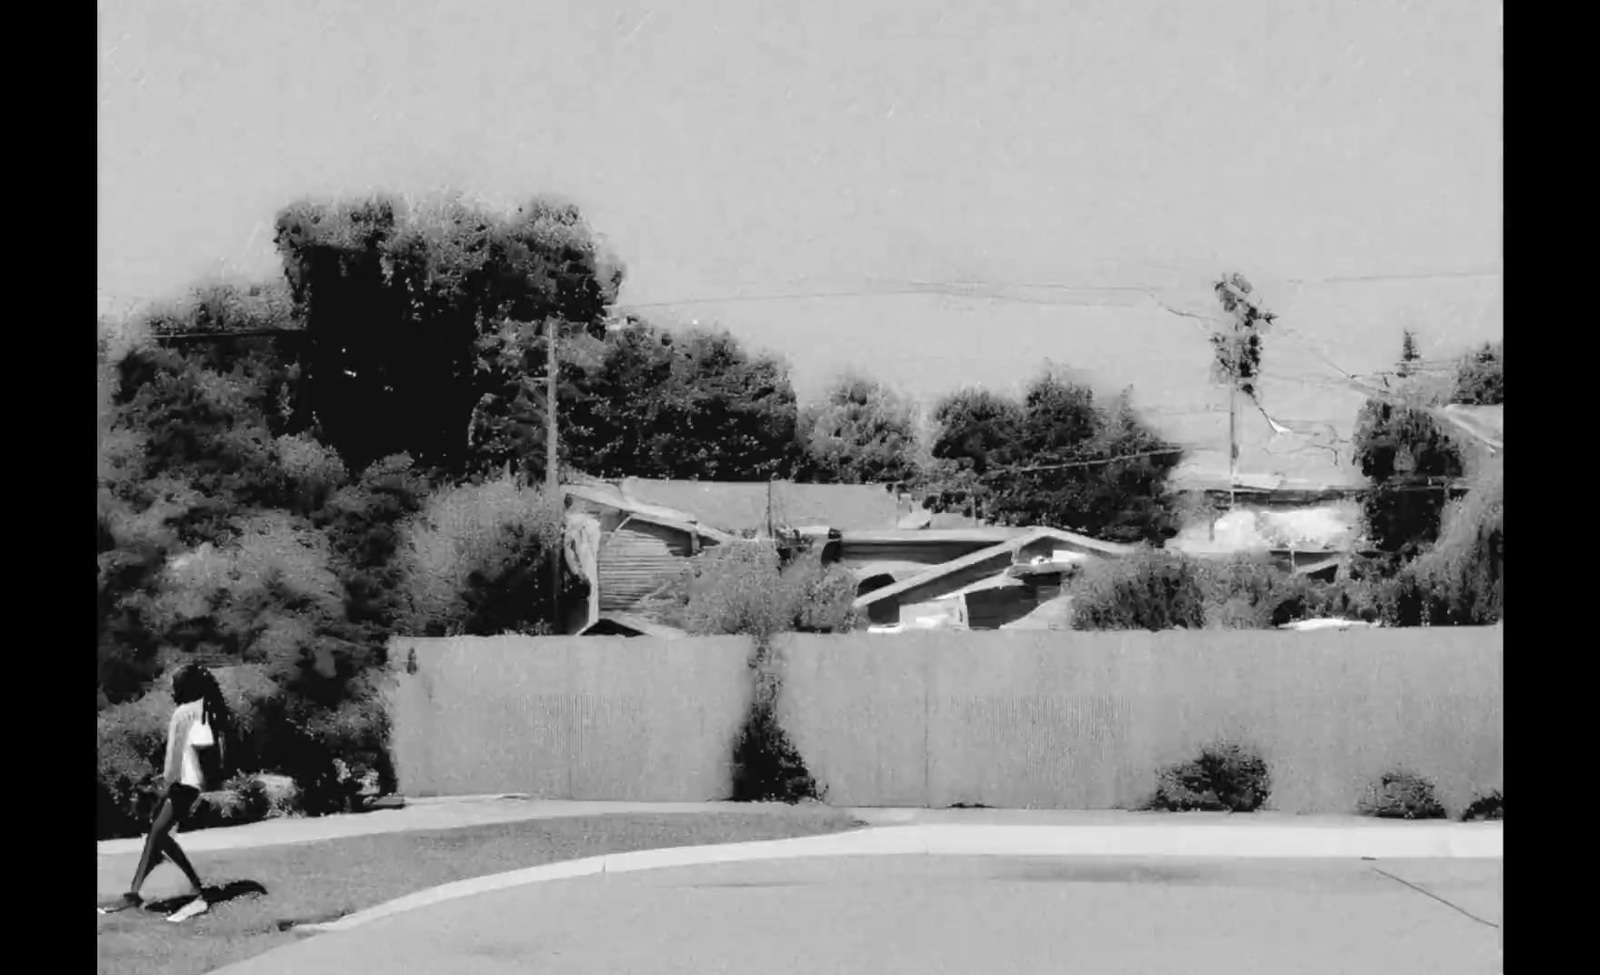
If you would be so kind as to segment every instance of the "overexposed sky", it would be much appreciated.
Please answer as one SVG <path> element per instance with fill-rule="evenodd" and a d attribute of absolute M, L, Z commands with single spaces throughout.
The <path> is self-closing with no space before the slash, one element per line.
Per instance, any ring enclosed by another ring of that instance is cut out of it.
<path fill-rule="evenodd" d="M 925 400 L 961 383 L 1013 386 L 1049 362 L 1078 369 L 1108 390 L 1129 385 L 1173 435 L 1221 449 L 1227 440 L 1201 322 L 1167 313 L 1139 292 L 1081 290 L 1085 285 L 1147 288 L 1176 309 L 1209 312 L 1208 278 L 1234 268 L 1249 275 L 1292 330 L 1268 344 L 1266 403 L 1278 416 L 1347 430 L 1361 396 L 1339 389 L 1338 374 L 1387 368 L 1408 326 L 1436 356 L 1501 333 L 1501 40 L 1498 5 L 1478 0 L 1271 2 L 793 0 L 543 0 L 273 2 L 100 0 L 98 287 L 104 304 L 171 294 L 211 274 L 274 274 L 271 226 L 275 210 L 298 196 L 458 189 L 504 201 L 548 191 L 576 199 L 630 267 L 624 298 L 665 319 L 713 321 L 791 361 L 802 396 L 854 363 Z M 1277 437 L 1247 467 L 1303 450 Z M 944 294 L 909 294 L 919 281 L 940 284 Z M 1454 276 L 1399 280 L 1333 280 L 1427 274 Z M 963 294 L 956 282 L 979 282 L 989 291 Z"/>

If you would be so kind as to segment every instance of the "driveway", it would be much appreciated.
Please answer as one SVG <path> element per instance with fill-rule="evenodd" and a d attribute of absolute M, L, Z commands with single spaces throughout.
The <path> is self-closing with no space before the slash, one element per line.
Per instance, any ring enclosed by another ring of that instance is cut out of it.
<path fill-rule="evenodd" d="M 894 855 L 741 862 L 610 874 L 534 884 L 459 899 L 395 915 L 347 931 L 318 935 L 223 970 L 230 975 L 347 975 L 351 971 L 486 973 L 806 973 L 1082 972 L 1103 975 L 1394 972 L 1462 975 L 1499 973 L 1500 860 L 1338 860 Z"/>

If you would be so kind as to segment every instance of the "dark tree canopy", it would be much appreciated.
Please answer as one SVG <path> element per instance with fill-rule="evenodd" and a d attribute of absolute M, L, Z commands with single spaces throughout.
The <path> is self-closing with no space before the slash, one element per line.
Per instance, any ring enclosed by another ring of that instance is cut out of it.
<path fill-rule="evenodd" d="M 610 333 L 594 355 L 597 364 L 584 378 L 570 403 L 563 403 L 563 437 L 571 466 L 597 476 L 746 481 L 790 476 L 799 458 L 796 399 L 785 366 L 774 358 L 749 353 L 728 333 L 697 328 L 673 333 L 637 319 Z"/>
<path fill-rule="evenodd" d="M 800 435 L 806 456 L 804 473 L 809 480 L 821 483 L 899 483 L 909 481 L 914 474 L 916 437 L 914 406 L 862 372 L 851 372 L 837 378 L 828 389 L 822 402 L 807 408 L 801 415 Z"/>
<path fill-rule="evenodd" d="M 411 214 L 387 198 L 352 203 L 291 205 L 278 215 L 276 239 L 291 290 L 308 332 L 303 393 L 324 440 L 356 467 L 392 453 L 408 453 L 424 465 L 460 473 L 475 466 L 468 431 L 485 396 L 521 407 L 525 375 L 509 374 L 503 365 L 520 357 L 484 354 L 500 350 L 506 322 L 542 327 L 515 333 L 532 344 L 541 341 L 544 322 L 559 321 L 572 331 L 603 335 L 605 313 L 621 285 L 623 268 L 599 246 L 576 207 L 539 200 L 505 217 L 454 200 Z"/>
<path fill-rule="evenodd" d="M 1502 405 L 1504 400 L 1503 343 L 1486 343 L 1481 347 L 1472 351 L 1458 363 L 1453 390 L 1450 398 L 1452 402 L 1467 405 Z"/>
<path fill-rule="evenodd" d="M 1378 550 L 1409 559 L 1438 537 L 1441 515 L 1449 498 L 1449 490 L 1464 474 L 1463 458 L 1458 447 L 1429 411 L 1440 398 L 1418 382 L 1409 382 L 1388 395 L 1368 399 L 1358 415 L 1354 443 L 1354 458 L 1373 486 L 1362 499 L 1368 539 Z"/>
<path fill-rule="evenodd" d="M 1119 396 L 1108 408 L 1098 405 L 1090 388 L 1046 373 L 1029 385 L 1020 401 L 982 390 L 958 392 L 938 404 L 933 415 L 938 426 L 932 452 L 937 466 L 929 478 L 934 507 L 957 507 L 974 497 L 983 516 L 1001 523 L 1053 526 L 1118 541 L 1158 541 L 1171 536 L 1178 527 L 1165 481 L 1181 457 L 1137 416 L 1127 395 Z"/>
<path fill-rule="evenodd" d="M 1228 327 L 1213 334 L 1211 340 L 1215 354 L 1215 372 L 1221 380 L 1232 385 L 1252 400 L 1257 398 L 1261 366 L 1263 333 L 1274 323 L 1276 316 L 1262 307 L 1249 282 L 1239 273 L 1224 275 L 1212 287 L 1230 320 Z"/>
<path fill-rule="evenodd" d="M 1013 399 L 986 389 L 979 388 L 959 391 L 945 397 L 934 406 L 933 417 L 937 430 L 932 445 L 932 455 L 936 460 L 951 461 L 982 476 L 991 466 L 1008 466 L 1015 461 L 1025 416 L 1021 405 Z"/>

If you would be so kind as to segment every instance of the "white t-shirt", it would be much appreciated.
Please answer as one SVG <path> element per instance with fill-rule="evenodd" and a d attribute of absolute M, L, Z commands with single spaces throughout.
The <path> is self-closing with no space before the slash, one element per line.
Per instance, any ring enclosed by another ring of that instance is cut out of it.
<path fill-rule="evenodd" d="M 198 748 L 214 746 L 215 740 L 211 727 L 203 719 L 203 702 L 195 701 L 175 709 L 169 728 L 169 749 L 178 750 L 179 768 L 178 783 L 201 791 L 204 787 L 204 778 L 198 755 Z"/>

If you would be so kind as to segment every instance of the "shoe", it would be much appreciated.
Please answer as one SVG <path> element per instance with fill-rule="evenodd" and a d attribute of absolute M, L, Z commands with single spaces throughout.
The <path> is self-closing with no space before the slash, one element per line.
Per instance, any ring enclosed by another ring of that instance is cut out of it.
<path fill-rule="evenodd" d="M 210 908 L 203 897 L 198 896 L 168 916 L 166 920 L 173 923 L 179 923 L 204 913 Z"/>
<path fill-rule="evenodd" d="M 143 906 L 143 899 L 138 894 L 126 893 L 114 903 L 96 908 L 100 915 L 107 915 Z"/>

